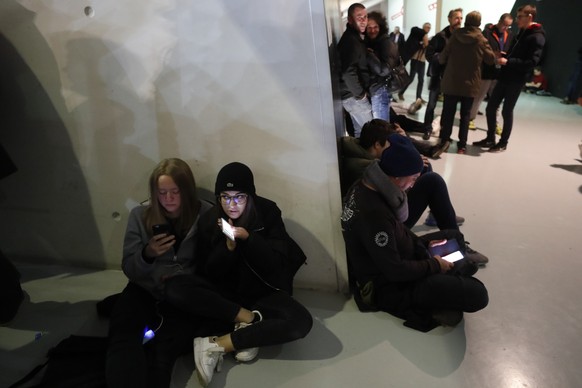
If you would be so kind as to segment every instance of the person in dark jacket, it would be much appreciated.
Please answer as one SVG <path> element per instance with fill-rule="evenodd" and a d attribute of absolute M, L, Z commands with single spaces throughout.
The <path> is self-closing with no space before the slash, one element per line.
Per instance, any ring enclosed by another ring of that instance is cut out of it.
<path fill-rule="evenodd" d="M 233 306 L 222 311 L 223 320 L 233 322 L 240 305 L 254 312 L 254 319 L 250 322 L 243 322 L 236 325 L 233 331 L 217 337 L 199 337 L 194 339 L 194 356 L 199 380 L 205 386 L 209 383 L 224 354 L 235 350 L 235 358 L 240 361 L 249 361 L 257 357 L 258 347 L 285 343 L 305 337 L 312 328 L 312 318 L 307 309 L 290 296 L 291 289 L 289 279 L 292 275 L 296 251 L 293 243 L 284 226 L 280 210 L 275 203 L 256 194 L 253 175 L 248 166 L 238 162 L 233 162 L 223 167 L 217 176 L 215 190 L 218 204 L 200 219 L 201 232 L 198 255 L 206 259 L 202 265 L 202 276 L 214 285 L 220 294 L 233 302 Z M 207 304 L 208 310 L 221 307 Z"/>
<path fill-rule="evenodd" d="M 476 312 L 488 305 L 488 294 L 484 284 L 472 276 L 478 268 L 465 259 L 453 263 L 429 252 L 429 248 L 446 240 L 456 240 L 460 247 L 464 246 L 462 235 L 457 231 L 441 231 L 420 237 L 416 235 L 402 223 L 408 216 L 406 191 L 414 185 L 423 167 L 422 159 L 407 137 L 396 134 L 389 137 L 390 147 L 383 151 L 380 161 L 374 161 L 366 170 L 362 179 L 352 186 L 345 200 L 341 219 L 343 236 L 346 244 L 348 260 L 354 275 L 356 286 L 353 292 L 359 307 L 362 311 L 377 310 L 385 311 L 406 320 L 405 325 L 423 331 L 427 331 L 439 325 L 454 326 L 462 320 L 463 312 Z"/>
<path fill-rule="evenodd" d="M 486 112 L 488 129 L 486 138 L 472 144 L 485 148 L 489 148 L 489 152 L 498 153 L 506 150 L 513 126 L 513 111 L 522 90 L 534 68 L 540 61 L 545 43 L 545 32 L 540 24 L 535 22 L 537 10 L 535 4 L 518 7 L 517 18 L 517 24 L 520 30 L 508 52 L 506 57 L 502 56 L 497 59 L 497 63 L 501 68 L 498 81 L 487 104 Z M 496 112 L 502 102 L 503 129 L 500 140 L 495 144 Z"/>
<path fill-rule="evenodd" d="M 442 116 L 442 126 L 440 134 L 441 142 L 451 142 L 452 130 L 457 103 L 460 103 L 459 140 L 457 147 L 457 153 L 466 154 L 466 147 L 470 117 L 470 111 L 474 98 L 479 92 L 481 80 L 481 69 L 482 63 L 493 65 L 495 60 L 495 56 L 489 44 L 479 28 L 481 21 L 481 14 L 477 11 L 473 11 L 466 15 L 464 27 L 455 31 L 450 38 L 445 48 L 439 57 L 439 64 L 446 64 L 442 82 L 442 91 L 444 95 L 444 100 Z"/>
<path fill-rule="evenodd" d="M 400 27 L 396 26 L 393 31 L 389 35 L 390 40 L 392 41 L 397 45 L 399 54 L 400 53 L 402 53 L 404 49 L 404 45 L 406 40 L 405 35 L 400 31 Z"/>
<path fill-rule="evenodd" d="M 423 24 L 423 28 L 413 27 L 409 36 L 406 42 L 403 55 L 401 54 L 405 63 L 410 61 L 410 83 L 399 92 L 398 96 L 400 101 L 404 101 L 404 94 L 408 87 L 413 81 L 416 75 L 418 75 L 418 79 L 416 93 L 416 100 L 422 103 L 427 101 L 422 100 L 422 91 L 424 83 L 424 77 L 426 60 L 425 53 L 429 42 L 428 35 L 431 29 L 431 24 L 427 22 Z"/>
<path fill-rule="evenodd" d="M 395 67 L 399 61 L 398 48 L 388 37 L 387 33 L 388 29 L 386 18 L 380 12 L 372 12 L 368 14 L 367 37 L 366 41 L 368 46 L 368 64 L 370 72 L 370 83 L 369 92 L 371 100 L 372 110 L 372 117 L 389 121 L 390 117 L 390 103 L 392 95 L 389 88 L 391 69 Z"/>
<path fill-rule="evenodd" d="M 448 17 L 449 25 L 437 34 L 430 40 L 426 50 L 426 58 L 429 63 L 427 73 L 430 78 L 429 85 L 429 99 L 426 107 L 424 119 L 425 131 L 423 139 L 428 140 L 433 130 L 432 125 L 434 118 L 434 113 L 439 95 L 441 91 L 441 79 L 444 72 L 444 66 L 439 63 L 439 55 L 444 49 L 449 38 L 456 29 L 460 28 L 463 18 L 463 11 L 460 7 L 449 12 Z M 436 152 L 439 154 L 448 150 L 448 143 L 441 143 L 442 147 Z"/>
<path fill-rule="evenodd" d="M 348 8 L 348 21 L 346 30 L 338 43 L 339 60 L 341 68 L 340 81 L 340 90 L 343 108 L 350 114 L 354 129 L 354 136 L 358 138 L 363 125 L 372 119 L 372 108 L 368 98 L 369 77 L 367 55 L 367 50 L 364 40 L 368 18 L 366 8 L 362 4 L 354 3 Z"/>
<path fill-rule="evenodd" d="M 506 56 L 506 50 L 511 46 L 513 35 L 509 27 L 513 24 L 513 16 L 509 13 L 503 13 L 497 24 L 486 26 L 483 31 L 483 33 L 497 57 Z M 480 107 L 487 94 L 491 94 L 499 74 L 500 66 L 494 64 L 490 65 L 483 63 L 481 75 L 482 80 L 480 90 L 474 100 L 471 108 L 469 129 L 476 129 L 473 121 L 476 119 Z M 499 116 L 498 111 L 496 116 Z"/>

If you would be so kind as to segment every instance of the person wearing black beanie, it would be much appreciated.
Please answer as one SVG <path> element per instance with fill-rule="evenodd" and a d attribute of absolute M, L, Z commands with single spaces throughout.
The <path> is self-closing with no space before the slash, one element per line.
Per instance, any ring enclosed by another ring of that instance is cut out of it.
<path fill-rule="evenodd" d="M 198 377 L 203 386 L 207 385 L 225 353 L 234 352 L 237 361 L 248 362 L 257 356 L 259 347 L 285 343 L 305 337 L 311 329 L 313 322 L 309 311 L 291 296 L 293 276 L 306 259 L 301 249 L 287 233 L 281 216 L 281 212 L 276 203 L 257 195 L 252 170 L 243 163 L 233 162 L 224 166 L 218 173 L 215 186 L 217 204 L 199 220 L 200 232 L 197 254 L 207 259 L 199 265 L 199 272 L 218 294 L 228 300 L 219 300 L 213 296 L 213 303 L 207 303 L 205 307 L 207 316 L 212 316 L 220 322 L 236 322 L 237 313 L 241 308 L 251 310 L 255 318 L 249 321 L 238 321 L 233 331 L 214 337 L 197 337 L 194 341 L 194 356 Z"/>
<path fill-rule="evenodd" d="M 467 257 L 453 263 L 429 252 L 429 247 L 442 243 L 447 240 L 456 240 L 462 254 L 466 254 L 466 245 L 462 234 L 459 230 L 446 229 L 419 237 L 404 225 L 408 215 L 406 190 L 413 186 L 422 168 L 422 159 L 408 138 L 399 135 L 390 135 L 389 140 L 390 146 L 383 151 L 381 159 L 370 164 L 362 178 L 353 185 L 346 196 L 341 221 L 351 278 L 355 280 L 352 289 L 357 304 L 361 311 L 379 310 L 387 312 L 405 320 L 404 325 L 425 332 L 439 325 L 454 326 L 462 320 L 463 312 L 475 312 L 488 305 L 488 294 L 484 284 L 472 276 L 478 269 L 477 264 Z"/>

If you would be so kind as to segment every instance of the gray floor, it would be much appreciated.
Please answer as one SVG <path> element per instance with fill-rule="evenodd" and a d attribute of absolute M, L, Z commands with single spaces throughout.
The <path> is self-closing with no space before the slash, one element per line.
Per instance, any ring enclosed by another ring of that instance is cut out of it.
<path fill-rule="evenodd" d="M 469 147 L 467 155 L 457 155 L 455 146 L 432 165 L 446 178 L 457 212 L 467 219 L 462 231 L 473 247 L 489 256 L 491 263 L 476 274 L 489 288 L 490 305 L 481 312 L 467 315 L 457 328 L 438 328 L 425 334 L 403 327 L 401 321 L 383 313 L 359 313 L 352 301 L 342 296 L 298 289 L 297 298 L 307 306 L 315 318 L 314 328 L 306 339 L 286 345 L 261 349 L 259 359 L 249 364 L 238 364 L 227 358 L 223 371 L 214 376 L 212 387 L 422 387 L 582 387 L 582 287 L 582 226 L 582 163 L 577 145 L 582 138 L 582 107 L 561 105 L 557 98 L 523 95 L 518 102 L 514 130 L 507 152 L 499 154 L 480 153 L 479 149 Z M 23 274 L 23 285 L 28 297 L 15 320 L 0 329 L 0 386 L 6 386 L 23 375 L 44 358 L 46 350 L 71 333 L 100 335 L 106 332 L 106 323 L 96 317 L 94 302 L 122 288 L 125 283 L 124 275 L 117 271 L 95 272 L 64 267 L 16 263 Z M 173 387 L 195 387 L 199 384 L 193 376 L 192 357 L 179 359 L 174 372 Z M 484 138 L 484 130 L 470 131 L 469 142 Z M 478 127 L 484 127 L 484 115 L 477 118 Z M 421 234 L 430 229 L 418 225 L 415 230 Z M 409 90 L 406 103 L 413 101 Z M 35 341 L 36 333 L 44 334 Z"/>

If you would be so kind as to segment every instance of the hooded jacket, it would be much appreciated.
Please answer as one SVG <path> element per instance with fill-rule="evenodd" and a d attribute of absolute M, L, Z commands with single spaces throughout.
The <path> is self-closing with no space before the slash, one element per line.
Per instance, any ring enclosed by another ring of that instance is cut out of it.
<path fill-rule="evenodd" d="M 534 67 L 538 65 L 542 56 L 545 43 L 545 33 L 541 24 L 533 23 L 527 28 L 520 31 L 509 50 L 507 54 L 507 62 L 505 66 L 502 66 L 498 80 L 508 83 L 518 83 L 525 84 L 532 72 Z"/>
<path fill-rule="evenodd" d="M 475 97 L 479 92 L 481 81 L 481 68 L 483 62 L 490 65 L 494 64 L 495 56 L 491 47 L 481 32 L 479 28 L 471 26 L 466 26 L 455 31 L 451 36 L 445 48 L 439 57 L 439 63 L 446 66 L 443 77 L 441 89 L 444 94 L 467 97 Z"/>
<path fill-rule="evenodd" d="M 402 209 L 407 206 L 406 195 L 402 190 L 389 180 L 379 167 L 377 162 L 372 162 L 365 172 L 363 180 L 359 180 L 349 191 L 344 204 L 341 220 L 343 236 L 345 241 L 347 253 L 361 298 L 369 307 L 374 305 L 373 290 L 381 287 L 395 292 L 415 281 L 440 272 L 439 262 L 429 254 L 423 241 L 402 223 Z"/>
<path fill-rule="evenodd" d="M 143 257 L 143 250 L 151 238 L 151 233 L 146 230 L 143 220 L 144 212 L 147 206 L 138 206 L 130 212 L 124 240 L 122 266 L 123 271 L 130 281 L 149 291 L 155 298 L 162 299 L 166 279 L 173 276 L 194 274 L 197 261 L 193 254 L 196 248 L 197 235 L 199 230 L 198 225 L 198 219 L 212 207 L 208 202 L 202 200 L 199 215 L 175 252 L 171 250 L 150 262 Z"/>

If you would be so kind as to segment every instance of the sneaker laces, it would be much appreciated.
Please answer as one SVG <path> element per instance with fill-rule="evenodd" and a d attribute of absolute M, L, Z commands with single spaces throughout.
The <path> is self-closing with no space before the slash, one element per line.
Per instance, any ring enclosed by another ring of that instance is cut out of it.
<path fill-rule="evenodd" d="M 224 353 L 224 348 L 217 345 L 213 347 L 206 350 L 207 357 L 203 357 L 202 362 L 206 365 L 215 368 L 217 372 L 220 372 L 222 367 Z"/>
<path fill-rule="evenodd" d="M 467 241 L 465 241 L 465 247 L 466 253 L 471 254 L 476 254 L 477 252 L 470 247 L 469 244 L 471 244 Z"/>

